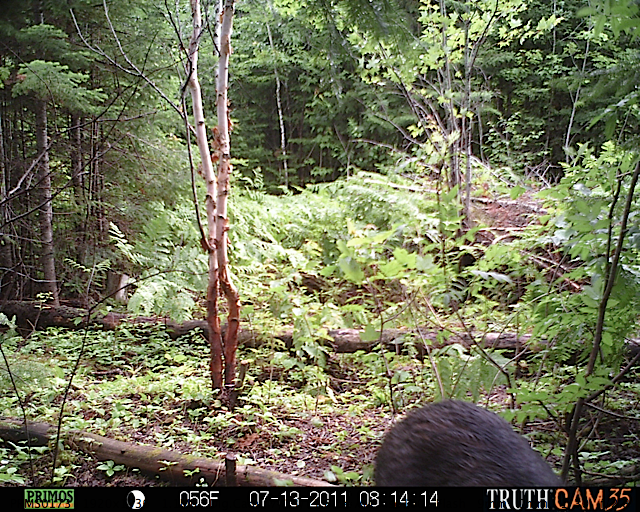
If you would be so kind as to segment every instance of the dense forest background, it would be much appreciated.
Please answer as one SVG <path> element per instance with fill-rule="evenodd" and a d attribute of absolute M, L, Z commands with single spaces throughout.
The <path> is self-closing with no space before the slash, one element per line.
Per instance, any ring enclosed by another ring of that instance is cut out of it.
<path fill-rule="evenodd" d="M 90 330 L 81 335 L 57 326 L 38 333 L 34 319 L 3 315 L 2 415 L 44 420 L 55 418 L 70 375 L 84 383 L 66 391 L 85 413 L 68 426 L 112 435 L 127 426 L 147 432 L 140 440 L 193 450 L 182 444 L 186 435 L 204 454 L 217 455 L 232 445 L 247 459 L 254 433 L 277 422 L 264 464 L 291 473 L 305 466 L 284 463 L 287 441 L 320 424 L 281 424 L 264 411 L 265 405 L 337 415 L 339 402 L 367 419 L 362 424 L 339 427 L 361 439 L 311 469 L 310 475 L 349 484 L 368 482 L 370 457 L 355 452 L 358 442 L 372 443 L 380 433 L 367 427 L 383 404 L 395 411 L 427 397 L 501 397 L 519 422 L 546 419 L 554 433 L 541 437 L 564 479 L 611 478 L 613 483 L 638 481 L 638 459 L 637 321 L 640 302 L 640 227 L 635 189 L 639 171 L 640 14 L 637 2 L 626 0 L 440 0 L 244 0 L 235 4 L 229 89 L 232 165 L 228 234 L 231 271 L 242 301 L 242 329 L 253 334 L 241 350 L 250 372 L 241 414 L 222 408 L 206 379 L 206 343 L 196 331 L 175 342 L 165 332 L 120 325 L 114 331 Z M 102 317 L 110 311 L 180 323 L 204 318 L 208 266 L 198 226 L 203 225 L 205 184 L 198 174 L 185 67 L 192 28 L 192 6 L 186 1 L 4 1 L 0 18 L 0 303 L 29 302 L 39 308 L 72 306 Z M 215 149 L 216 76 L 220 4 L 205 1 L 198 68 L 211 145 Z M 14 445 L 0 467 L 0 482 L 25 483 L 27 448 Z M 356 329 L 365 352 L 335 354 L 340 329 Z M 517 343 L 507 348 L 482 345 L 490 333 L 510 334 Z M 74 473 L 73 461 L 57 465 L 52 482 L 64 485 Z M 166 433 L 148 432 L 152 419 L 131 414 L 142 407 L 154 411 Z M 602 441 L 609 433 L 625 439 L 616 450 Z M 112 463 L 100 469 L 109 477 L 125 468 Z M 400 329 L 393 339 L 379 343 L 387 329 Z M 216 446 L 198 428 L 218 433 Z M 604 408 L 618 411 L 616 416 L 595 417 Z M 598 440 L 595 425 L 607 425 Z"/>

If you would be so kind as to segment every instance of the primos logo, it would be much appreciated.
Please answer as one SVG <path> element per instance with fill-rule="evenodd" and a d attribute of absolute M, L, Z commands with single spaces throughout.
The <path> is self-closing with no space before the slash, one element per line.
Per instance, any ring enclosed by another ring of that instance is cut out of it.
<path fill-rule="evenodd" d="M 24 489 L 24 509 L 74 509 L 74 490 L 66 489 Z"/>

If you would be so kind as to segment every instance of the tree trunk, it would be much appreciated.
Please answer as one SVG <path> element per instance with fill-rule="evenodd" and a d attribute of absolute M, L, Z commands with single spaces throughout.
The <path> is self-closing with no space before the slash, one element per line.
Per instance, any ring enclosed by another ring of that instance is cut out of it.
<path fill-rule="evenodd" d="M 286 135 L 281 98 L 281 85 L 276 60 L 276 52 L 269 23 L 267 23 L 266 26 L 273 57 L 274 74 L 276 83 L 276 100 L 278 113 L 280 132 L 280 140 L 283 176 L 284 178 L 284 187 L 288 188 L 289 184 L 288 165 L 286 147 Z M 271 11 L 273 12 L 273 6 L 270 4 Z"/>
<path fill-rule="evenodd" d="M 70 141 L 71 148 L 70 155 L 73 187 L 75 199 L 77 204 L 83 203 L 83 183 L 82 172 L 83 168 L 82 151 L 82 135 L 81 126 L 82 120 L 79 114 L 71 114 Z"/>
<path fill-rule="evenodd" d="M 220 54 L 216 87 L 217 93 L 216 103 L 217 107 L 219 143 L 218 195 L 216 209 L 216 227 L 215 246 L 217 253 L 218 277 L 221 289 L 225 295 L 228 305 L 227 329 L 224 341 L 225 371 L 225 386 L 232 396 L 235 383 L 236 357 L 240 314 L 240 304 L 238 292 L 231 280 L 228 270 L 228 255 L 227 251 L 228 241 L 228 221 L 227 202 L 230 190 L 230 175 L 232 168 L 230 161 L 230 124 L 227 95 L 228 89 L 228 71 L 231 48 L 230 44 L 234 11 L 234 0 L 225 0 L 222 16 L 220 35 Z M 218 336 L 219 324 L 218 319 L 212 338 Z"/>
<path fill-rule="evenodd" d="M 4 225 L 10 218 L 9 209 L 6 203 L 8 191 L 9 180 L 5 142 L 5 134 L 4 125 L 5 121 L 4 108 L 1 106 L 0 115 L 0 225 Z M 9 298 L 12 285 L 12 280 L 9 272 L 13 267 L 13 256 L 11 244 L 11 238 L 5 233 L 3 228 L 3 232 L 0 236 L 0 275 L 0 300 L 5 300 Z"/>
<path fill-rule="evenodd" d="M 199 0 L 191 0 L 193 31 L 189 46 L 187 67 L 188 83 L 191 93 L 196 136 L 197 143 L 201 159 L 202 173 L 206 186 L 206 196 L 205 201 L 208 230 L 207 240 L 203 240 L 203 245 L 207 248 L 209 260 L 209 279 L 207 289 L 207 320 L 211 332 L 220 331 L 220 324 L 217 311 L 218 269 L 218 262 L 215 250 L 215 231 L 216 227 L 215 218 L 217 187 L 212 160 L 207 139 L 206 128 L 201 92 L 198 75 L 198 56 L 199 42 L 202 32 L 202 21 Z M 211 336 L 209 340 L 211 349 L 210 365 L 213 389 L 222 389 L 222 337 Z M 217 132 L 214 128 L 214 148 L 218 137 Z"/>
<path fill-rule="evenodd" d="M 47 126 L 47 100 L 36 100 L 36 138 L 38 155 L 42 154 L 38 167 L 41 206 L 39 212 L 41 236 L 41 263 L 44 273 L 44 285 L 43 289 L 51 294 L 53 305 L 59 305 L 58 289 L 56 276 L 53 237 L 53 216 L 51 182 L 49 162 Z"/>
<path fill-rule="evenodd" d="M 73 189 L 73 193 L 75 204 L 75 221 L 74 225 L 75 237 L 75 255 L 76 261 L 84 265 L 86 264 L 85 237 L 86 209 L 85 185 L 83 175 L 84 161 L 83 163 L 81 116 L 76 113 L 72 113 L 70 117 L 70 154 L 71 174 Z"/>
<path fill-rule="evenodd" d="M 210 364 L 213 388 L 223 390 L 223 383 L 232 392 L 235 381 L 235 357 L 239 324 L 239 299 L 237 290 L 232 283 L 228 272 L 227 239 L 228 220 L 227 209 L 227 199 L 229 192 L 229 177 L 231 172 L 229 134 L 230 126 L 227 102 L 228 76 L 228 64 L 231 51 L 230 42 L 234 9 L 232 0 L 227 0 L 220 8 L 221 19 L 219 41 L 220 54 L 217 81 L 217 104 L 218 124 L 213 131 L 214 160 L 219 163 L 218 176 L 216 182 L 207 140 L 203 106 L 197 68 L 199 40 L 202 32 L 202 23 L 199 0 L 191 0 L 193 23 L 193 31 L 189 47 L 188 72 L 188 82 L 192 98 L 196 137 L 202 162 L 202 168 L 207 190 L 206 203 L 208 234 L 205 245 L 209 253 L 209 281 L 207 289 L 207 320 L 210 334 L 211 358 Z M 229 307 L 228 327 L 224 343 L 218 309 L 218 300 L 220 289 L 225 293 Z"/>

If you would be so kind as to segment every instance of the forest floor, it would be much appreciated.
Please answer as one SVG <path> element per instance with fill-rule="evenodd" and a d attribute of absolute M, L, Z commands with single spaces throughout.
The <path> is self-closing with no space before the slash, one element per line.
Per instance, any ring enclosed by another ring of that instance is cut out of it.
<path fill-rule="evenodd" d="M 219 461 L 228 452 L 250 455 L 252 465 L 288 475 L 299 476 L 323 480 L 331 467 L 343 468 L 347 472 L 354 472 L 350 482 L 331 482 L 340 484 L 371 485 L 374 458 L 384 431 L 394 423 L 392 415 L 387 407 L 372 409 L 356 416 L 351 415 L 343 408 L 335 408 L 334 413 L 317 415 L 310 411 L 293 414 L 289 411 L 270 410 L 271 414 L 278 416 L 280 432 L 288 429 L 296 435 L 279 438 L 267 421 L 247 430 L 246 435 L 239 434 L 235 425 L 217 433 L 209 448 L 215 448 Z M 168 483 L 124 468 L 109 477 L 100 467 L 101 463 L 83 454 L 68 454 L 62 457 L 64 463 L 71 463 L 72 469 L 65 482 L 66 486 L 125 486 L 134 487 L 168 485 Z M 603 457 L 612 465 L 623 460 L 640 460 L 640 443 L 628 443 L 629 435 L 637 431 L 636 423 L 632 418 L 622 415 L 606 416 L 598 423 L 596 437 L 611 450 Z M 156 433 L 162 431 L 168 422 L 175 422 L 177 418 L 158 418 L 148 429 L 114 435 L 133 443 L 157 445 Z M 30 486 L 40 487 L 49 485 L 50 470 L 50 457 L 35 458 L 36 479 Z M 503 389 L 498 389 L 487 400 L 503 408 L 509 399 Z M 186 454 L 194 453 L 194 446 L 185 440 L 177 439 L 171 449 Z M 530 426 L 525 430 L 550 433 L 555 427 L 552 422 L 537 422 L 534 427 Z M 552 455 L 546 459 L 558 472 L 561 461 L 559 456 Z M 192 422 L 183 418 L 181 422 L 184 429 L 197 431 Z M 608 476 L 595 471 L 584 475 L 590 479 Z M 226 441 L 231 438 L 238 438 L 231 451 Z M 274 456 L 274 451 L 280 451 L 281 456 Z"/>
<path fill-rule="evenodd" d="M 220 460 L 228 453 L 240 455 L 239 462 L 289 475 L 329 480 L 333 483 L 351 485 L 371 485 L 374 459 L 383 434 L 395 421 L 389 402 L 377 397 L 389 392 L 384 365 L 372 355 L 331 354 L 323 376 L 317 385 L 309 383 L 317 376 L 312 366 L 270 366 L 268 353 L 247 349 L 240 349 L 239 359 L 247 358 L 253 362 L 249 396 L 241 396 L 239 408 L 233 413 L 220 408 L 206 387 L 208 376 L 207 348 L 204 340 L 192 338 L 181 342 L 144 336 L 140 339 L 126 332 L 116 333 L 103 346 L 97 341 L 75 377 L 65 414 L 71 424 L 68 428 L 79 428 L 124 441 L 155 446 Z M 480 243 L 490 244 L 496 236 L 508 236 L 537 219 L 542 207 L 527 194 L 515 201 L 475 202 L 476 214 L 487 227 L 480 232 Z M 79 453 L 63 452 L 61 462 L 67 468 L 59 483 L 69 486 L 142 486 L 167 484 L 125 468 L 119 468 L 109 477 L 103 464 Z M 640 460 L 640 443 L 629 442 L 638 426 L 622 412 L 616 415 L 605 415 L 598 423 L 594 447 L 605 441 L 607 452 L 597 455 L 605 463 Z M 41 333 L 29 342 L 32 356 L 44 366 L 53 358 L 72 361 L 69 333 L 59 329 L 52 334 Z M 558 472 L 564 438 L 552 421 L 526 425 L 526 432 L 534 434 L 536 444 Z M 42 415 L 33 420 L 54 422 L 62 399 L 59 393 L 47 403 L 29 395 L 24 402 Z M 35 459 L 35 480 L 31 481 L 27 463 L 21 465 L 21 473 L 31 486 L 44 486 L 50 482 L 50 454 Z M 505 409 L 510 402 L 505 386 L 495 386 L 489 395 L 481 396 L 480 403 L 496 410 Z M 396 369 L 416 375 L 424 374 L 425 362 L 406 356 L 390 357 Z M 425 390 L 433 390 L 433 383 L 418 382 L 419 391 L 409 391 L 399 399 L 402 410 L 410 403 L 431 400 Z M 638 397 L 631 392 L 626 398 L 624 390 L 619 393 L 631 404 Z M 0 402 L 0 416 L 9 408 Z M 603 476 L 594 471 L 589 477 Z"/>

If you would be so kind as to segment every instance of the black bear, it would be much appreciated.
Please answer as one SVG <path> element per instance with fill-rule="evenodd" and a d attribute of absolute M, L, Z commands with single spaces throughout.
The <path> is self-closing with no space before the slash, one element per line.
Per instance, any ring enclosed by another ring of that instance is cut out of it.
<path fill-rule="evenodd" d="M 507 422 L 495 414 L 468 402 L 450 400 L 429 404 L 410 413 L 387 433 L 376 458 L 374 478 L 377 486 L 410 486 L 431 487 L 454 486 L 524 487 L 560 486 L 561 482 L 543 458 L 531 448 L 525 439 L 513 431 Z"/>

